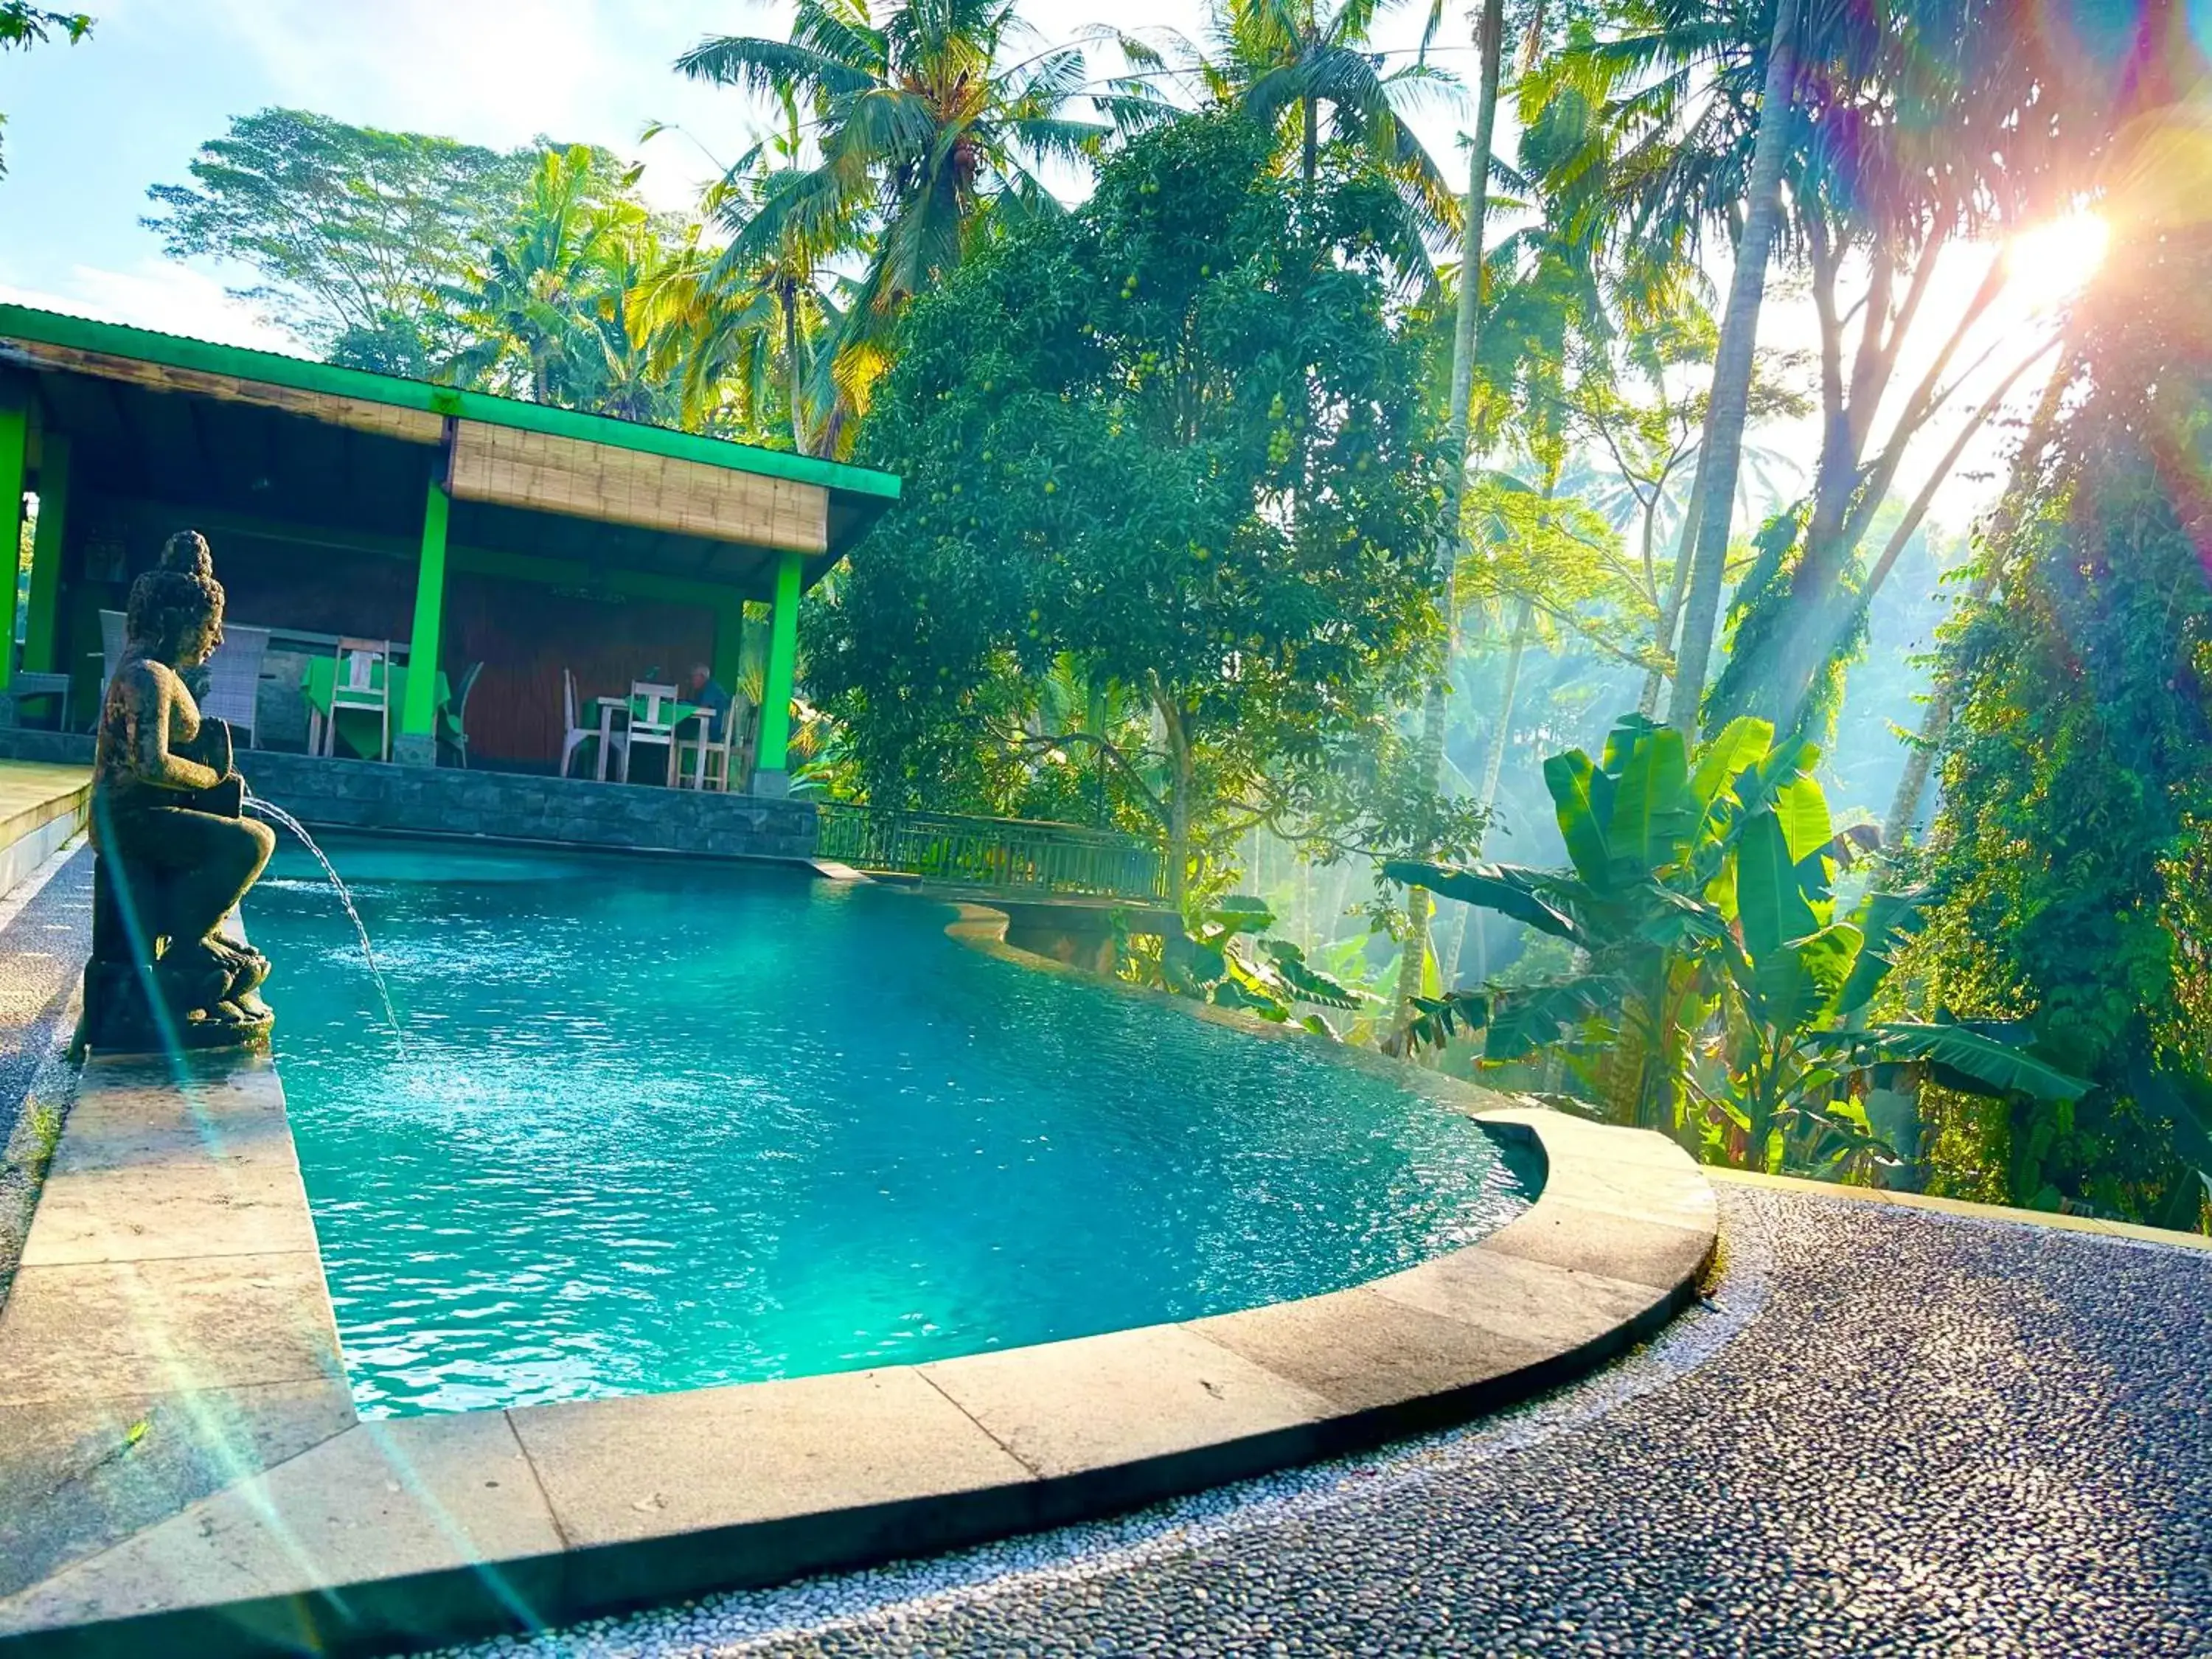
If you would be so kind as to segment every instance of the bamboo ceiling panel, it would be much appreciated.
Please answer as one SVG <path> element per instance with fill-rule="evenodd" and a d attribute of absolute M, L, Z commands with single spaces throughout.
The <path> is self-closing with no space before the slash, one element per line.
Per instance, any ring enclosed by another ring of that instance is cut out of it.
<path fill-rule="evenodd" d="M 757 546 L 818 555 L 828 548 L 828 491 L 819 486 L 471 421 L 458 423 L 449 486 L 455 499 L 500 504 Z"/>
<path fill-rule="evenodd" d="M 265 407 L 412 443 L 434 447 L 442 441 L 443 418 L 439 414 L 331 393 L 308 391 L 216 373 L 174 367 L 66 346 L 9 339 L 0 342 L 0 356 L 33 368 L 71 372 L 168 392 L 179 392 Z"/>

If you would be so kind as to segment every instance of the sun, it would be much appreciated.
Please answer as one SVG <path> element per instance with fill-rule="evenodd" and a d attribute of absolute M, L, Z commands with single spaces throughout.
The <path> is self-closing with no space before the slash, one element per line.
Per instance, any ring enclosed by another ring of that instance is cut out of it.
<path fill-rule="evenodd" d="M 2064 304 L 2094 276 L 2106 255 L 2110 240 L 2110 228 L 2099 215 L 2080 209 L 2060 218 L 2022 231 L 2010 240 L 2004 253 L 2011 287 L 2033 313 L 2045 313 Z"/>

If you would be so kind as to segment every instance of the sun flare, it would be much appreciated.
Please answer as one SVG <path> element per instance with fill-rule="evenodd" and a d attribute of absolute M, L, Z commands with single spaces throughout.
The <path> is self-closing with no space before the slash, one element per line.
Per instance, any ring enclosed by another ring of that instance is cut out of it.
<path fill-rule="evenodd" d="M 2043 313 L 2063 304 L 2092 279 L 2106 256 L 2110 241 L 2110 228 L 2101 217 L 2086 209 L 2024 231 L 2012 239 L 2004 254 L 2012 287 L 2033 312 Z"/>

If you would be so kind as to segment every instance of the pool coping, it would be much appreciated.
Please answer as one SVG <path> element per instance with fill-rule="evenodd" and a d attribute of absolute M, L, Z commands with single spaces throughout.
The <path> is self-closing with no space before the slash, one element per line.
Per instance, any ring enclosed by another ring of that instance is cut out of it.
<path fill-rule="evenodd" d="M 0 1310 L 0 1447 L 73 1444 L 87 1466 L 40 1488 L 46 1506 L 107 1516 L 122 1534 L 0 1601 L 0 1650 L 30 1652 L 378 1650 L 551 1625 L 719 1589 L 754 1587 L 1083 1520 L 1459 1421 L 1568 1380 L 1655 1332 L 1693 1296 L 1718 1230 L 1714 1191 L 1686 1154 L 1657 1134 L 1601 1126 L 1459 1085 L 1458 1108 L 1542 1158 L 1546 1180 L 1529 1209 L 1474 1244 L 1364 1285 L 1244 1311 L 936 1362 L 657 1395 L 368 1422 L 354 1414 L 276 1068 L 265 1060 L 164 1076 L 141 1060 L 90 1064 L 25 1249 L 34 1291 Z M 1040 961 L 988 938 L 996 911 L 963 905 L 954 927 L 995 953 Z"/>

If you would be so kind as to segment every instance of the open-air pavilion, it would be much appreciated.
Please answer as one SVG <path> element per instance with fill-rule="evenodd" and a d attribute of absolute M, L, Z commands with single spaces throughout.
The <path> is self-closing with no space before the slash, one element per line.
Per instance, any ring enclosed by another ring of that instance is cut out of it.
<path fill-rule="evenodd" d="M 69 676 L 76 725 L 86 725 L 100 684 L 100 611 L 115 609 L 173 530 L 197 526 L 214 545 L 233 620 L 305 636 L 389 639 L 396 659 L 459 675 L 465 664 L 484 665 L 467 712 L 471 753 L 518 770 L 550 770 L 561 763 L 564 670 L 591 690 L 613 691 L 648 675 L 672 681 L 696 661 L 735 688 L 744 659 L 747 605 L 767 609 L 754 792 L 775 795 L 785 787 L 799 600 L 898 495 L 898 479 L 862 468 L 471 392 L 12 306 L 0 306 L 0 545 L 14 544 L 29 491 L 38 501 L 33 556 L 15 654 L 0 651 L 0 694 L 53 684 L 21 676 Z M 393 759 L 435 763 L 438 675 L 412 672 L 391 711 Z"/>

